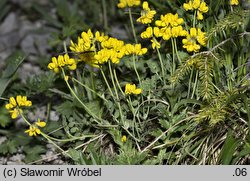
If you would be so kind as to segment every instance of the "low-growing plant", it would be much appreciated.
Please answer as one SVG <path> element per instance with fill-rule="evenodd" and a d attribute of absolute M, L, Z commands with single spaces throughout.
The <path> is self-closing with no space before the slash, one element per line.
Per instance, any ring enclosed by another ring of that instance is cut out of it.
<path fill-rule="evenodd" d="M 103 32 L 90 29 L 82 32 L 76 38 L 71 37 L 70 43 L 63 41 L 64 53 L 52 57 L 47 67 L 49 72 L 28 81 L 25 89 L 30 95 L 16 94 L 5 91 L 5 96 L 10 98 L 0 97 L 13 120 L 21 116 L 29 128 L 25 131 L 30 137 L 39 136 L 36 143 L 44 142 L 53 144 L 59 152 L 75 164 L 245 164 L 249 163 L 250 144 L 249 75 L 249 61 L 250 53 L 248 48 L 250 43 L 249 20 L 250 11 L 246 7 L 247 2 L 235 0 L 207 1 L 200 0 L 178 1 L 170 1 L 166 3 L 159 1 L 120 0 L 117 5 L 121 13 L 124 9 L 130 27 L 131 39 L 122 41 Z M 48 103 L 47 120 L 28 120 L 26 115 L 30 108 L 39 105 L 35 98 L 41 94 Z M 7 141 L 1 145 L 3 154 L 15 152 L 10 145 L 22 145 Z M 33 162 L 38 154 L 44 153 L 43 146 L 36 145 L 33 156 L 25 160 Z M 52 108 L 61 116 L 57 122 L 51 121 L 49 115 Z M 11 75 L 7 76 L 3 72 L 1 81 L 12 76 L 18 66 L 12 70 Z M 4 119 L 6 116 L 6 110 L 1 109 Z M 2 127 L 7 125 L 6 121 L 0 121 Z M 68 18 L 68 24 L 76 22 Z M 33 139 L 29 139 L 25 145 L 29 145 Z M 4 91 L 8 83 L 0 91 Z M 21 59 L 16 59 L 19 64 Z"/>

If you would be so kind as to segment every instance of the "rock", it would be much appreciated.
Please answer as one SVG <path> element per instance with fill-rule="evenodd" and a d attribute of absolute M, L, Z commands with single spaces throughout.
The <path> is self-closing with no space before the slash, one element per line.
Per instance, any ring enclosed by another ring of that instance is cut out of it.
<path fill-rule="evenodd" d="M 46 53 L 49 48 L 48 43 L 49 35 L 47 34 L 29 34 L 22 40 L 21 44 L 21 48 L 25 53 L 30 54 L 46 54 Z"/>
<path fill-rule="evenodd" d="M 42 72 L 40 67 L 38 66 L 34 66 L 30 63 L 23 63 L 19 68 L 17 72 L 18 72 L 19 76 L 23 83 L 26 82 L 27 78 L 31 77 L 35 75 L 39 75 Z"/>
<path fill-rule="evenodd" d="M 8 14 L 8 15 L 0 26 L 0 35 L 2 35 L 13 32 L 13 31 L 17 31 L 18 29 L 19 28 L 20 28 L 19 24 L 20 24 L 18 20 L 17 15 L 14 13 L 12 12 Z"/>
<path fill-rule="evenodd" d="M 0 26 L 0 67 L 1 70 L 4 66 L 3 60 L 7 58 L 13 51 L 18 44 L 20 43 L 21 37 L 19 36 L 18 29 L 20 24 L 17 15 L 14 13 L 10 13 L 4 20 L 2 24 Z"/>
<path fill-rule="evenodd" d="M 6 165 L 7 161 L 7 158 L 5 157 L 0 157 L 0 165 Z"/>
<path fill-rule="evenodd" d="M 58 121 L 59 120 L 59 116 L 56 111 L 51 111 L 50 114 L 50 120 L 53 121 Z"/>
<path fill-rule="evenodd" d="M 127 32 L 124 30 L 125 29 L 118 26 L 114 26 L 114 24 L 111 28 L 111 30 L 110 35 L 121 40 L 127 39 L 128 37 Z"/>
<path fill-rule="evenodd" d="M 2 137 L 0 137 L 0 144 L 1 144 L 8 139 L 4 136 Z"/>
<path fill-rule="evenodd" d="M 25 163 L 21 160 L 24 160 L 25 156 L 26 155 L 21 154 L 17 154 L 15 155 L 11 157 L 10 157 L 9 161 L 11 162 L 11 161 L 15 163 L 16 164 L 21 165 L 19 164 L 23 164 Z"/>

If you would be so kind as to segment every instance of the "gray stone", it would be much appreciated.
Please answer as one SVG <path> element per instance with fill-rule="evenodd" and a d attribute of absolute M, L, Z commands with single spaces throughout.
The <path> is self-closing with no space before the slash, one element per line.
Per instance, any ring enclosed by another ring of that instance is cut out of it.
<path fill-rule="evenodd" d="M 16 14 L 12 12 L 13 13 L 8 14 L 8 15 L 0 26 L 0 35 L 3 35 L 11 32 L 14 31 L 18 30 L 19 26 L 19 22 L 17 18 L 17 15 Z"/>

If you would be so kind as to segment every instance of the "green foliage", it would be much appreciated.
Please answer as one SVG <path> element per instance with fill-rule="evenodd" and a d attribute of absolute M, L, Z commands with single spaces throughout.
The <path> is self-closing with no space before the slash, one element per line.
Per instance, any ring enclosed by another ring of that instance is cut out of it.
<path fill-rule="evenodd" d="M 11 55 L 11 56 L 7 58 L 6 63 L 7 61 L 7 66 L 5 70 L 1 73 L 0 84 L 0 97 L 3 94 L 7 87 L 10 83 L 14 75 L 18 68 L 24 60 L 24 54 L 21 52 L 16 52 Z"/>
<path fill-rule="evenodd" d="M 236 148 L 238 144 L 237 140 L 234 138 L 231 132 L 229 132 L 226 139 L 221 152 L 220 154 L 221 156 L 220 161 L 221 159 L 221 163 L 227 165 L 231 163 L 233 157 L 236 150 Z"/>
<path fill-rule="evenodd" d="M 6 154 L 8 153 L 13 154 L 17 152 L 17 146 L 19 146 L 18 142 L 15 140 L 9 140 L 7 141 L 6 141 L 0 145 L 0 151 L 1 149 L 0 153 L 5 155 Z"/>
<path fill-rule="evenodd" d="M 208 38 L 211 38 L 212 36 L 216 36 L 216 33 L 220 33 L 226 30 L 239 29 L 241 27 L 245 28 L 249 20 L 250 12 L 249 10 L 246 10 L 238 9 L 226 15 L 224 18 L 220 19 L 218 23 L 210 30 L 208 34 Z"/>
<path fill-rule="evenodd" d="M 249 73 L 249 61 L 250 53 L 248 49 L 250 45 L 249 34 L 249 10 L 240 6 L 230 6 L 227 0 L 209 1 L 209 13 L 204 13 L 204 21 L 199 21 L 182 7 L 184 0 L 176 1 L 150 0 L 148 5 L 158 11 L 155 19 L 159 19 L 161 14 L 165 14 L 169 12 L 176 13 L 185 20 L 183 28 L 189 31 L 191 27 L 198 27 L 207 31 L 208 43 L 197 52 L 187 52 L 183 47 L 182 37 L 175 38 L 171 37 L 170 41 L 160 40 L 161 48 L 152 50 L 150 41 L 140 39 L 139 35 L 146 27 L 139 24 L 133 29 L 137 34 L 137 41 L 149 50 L 145 56 L 132 55 L 122 59 L 118 64 L 107 63 L 102 65 L 98 68 L 90 66 L 79 59 L 87 52 L 73 53 L 66 49 L 69 44 L 69 39 L 77 39 L 77 35 L 91 27 L 112 34 L 117 34 L 112 30 L 119 26 L 117 37 L 120 35 L 119 28 L 124 26 L 126 19 L 119 19 L 127 14 L 115 8 L 117 3 L 112 0 L 97 0 L 82 2 L 77 0 L 73 2 L 65 0 L 54 0 L 49 3 L 54 9 L 51 15 L 49 5 L 42 5 L 37 2 L 31 4 L 31 11 L 34 16 L 41 17 L 47 26 L 53 27 L 54 32 L 50 44 L 53 48 L 58 45 L 53 55 L 61 54 L 63 46 L 70 57 L 77 59 L 77 70 L 61 69 L 58 74 L 46 70 L 48 61 L 44 56 L 39 64 L 44 72 L 39 75 L 30 77 L 24 85 L 17 81 L 14 86 L 10 84 L 19 66 L 24 59 L 24 55 L 20 53 L 14 53 L 7 61 L 7 68 L 1 73 L 0 86 L 1 101 L 7 101 L 11 95 L 23 93 L 30 96 L 33 102 L 33 107 L 29 111 L 38 106 L 47 105 L 46 118 L 46 126 L 40 130 L 44 133 L 35 138 L 24 135 L 23 130 L 16 131 L 16 125 L 11 123 L 7 112 L 1 104 L 0 115 L 0 125 L 6 129 L 0 132 L 9 139 L 0 145 L 0 154 L 5 156 L 15 154 L 19 148 L 26 156 L 24 162 L 29 163 L 40 159 L 40 155 L 46 153 L 46 149 L 43 143 L 52 142 L 69 163 L 93 165 L 100 164 L 232 164 L 246 163 L 246 158 L 250 152 L 250 137 L 249 128 L 250 124 Z M 142 90 L 142 94 L 125 94 L 126 83 L 132 83 Z M 9 6 L 7 1 L 0 1 L 0 7 L 4 8 L 0 15 L 0 22 Z M 49 119 L 50 110 L 55 110 L 59 115 L 59 121 L 53 121 Z M 140 13 L 141 7 L 137 7 L 132 10 L 132 17 L 135 23 Z M 94 54 L 100 50 L 99 44 L 89 54 Z M 136 41 L 127 37 L 124 41 L 132 44 Z M 27 113 L 24 109 L 23 116 Z"/>
<path fill-rule="evenodd" d="M 10 122 L 10 118 L 8 114 L 8 112 L 4 107 L 0 107 L 0 126 L 2 127 L 6 127 Z"/>
<path fill-rule="evenodd" d="M 31 92 L 41 93 L 45 92 L 49 90 L 49 88 L 52 88 L 55 82 L 55 76 L 54 74 L 50 72 L 46 72 L 38 75 L 33 76 L 35 77 L 28 78 L 28 79 L 26 83 L 28 90 L 29 88 Z"/>
<path fill-rule="evenodd" d="M 28 163 L 39 159 L 41 158 L 41 154 L 47 153 L 46 152 L 46 148 L 43 147 L 45 146 L 37 145 L 33 147 L 30 147 L 28 146 L 24 148 L 24 152 L 26 155 L 25 159 L 24 161 Z"/>

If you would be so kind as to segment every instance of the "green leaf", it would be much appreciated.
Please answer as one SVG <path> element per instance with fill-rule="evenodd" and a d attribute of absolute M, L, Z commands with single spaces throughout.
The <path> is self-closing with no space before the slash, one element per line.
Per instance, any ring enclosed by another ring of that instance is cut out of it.
<path fill-rule="evenodd" d="M 156 85 L 156 80 L 157 80 L 156 76 L 152 76 L 151 80 L 150 78 L 148 78 L 142 81 L 142 83 L 141 87 L 143 91 L 142 93 L 145 95 L 145 93 L 146 95 L 148 91 L 153 91 L 155 89 Z"/>
<path fill-rule="evenodd" d="M 94 101 L 86 103 L 85 104 L 86 106 L 90 111 L 91 112 L 98 117 L 101 117 L 102 113 L 102 110 L 98 101 Z"/>
<path fill-rule="evenodd" d="M 42 157 L 39 155 L 46 153 L 46 151 L 47 151 L 45 147 L 41 145 L 37 145 L 32 147 L 28 146 L 24 147 L 24 152 L 26 153 L 25 162 L 28 163 L 39 159 Z"/>
<path fill-rule="evenodd" d="M 0 78 L 0 96 L 2 96 L 3 92 L 4 92 L 11 81 L 11 78 L 7 79 L 9 78 Z"/>
<path fill-rule="evenodd" d="M 54 86 L 54 83 L 56 78 L 54 73 L 50 71 L 50 72 L 43 73 L 39 75 L 36 75 L 30 78 L 28 78 L 27 83 L 27 87 L 28 87 L 32 90 L 37 92 L 38 93 L 46 91 L 50 88 Z"/>
<path fill-rule="evenodd" d="M 56 111 L 61 114 L 66 116 L 68 118 L 73 115 L 73 112 L 75 112 L 71 110 L 74 110 L 74 107 L 73 103 L 68 101 L 65 101 L 65 102 L 56 107 Z"/>
<path fill-rule="evenodd" d="M 182 99 L 182 100 L 175 104 L 172 110 L 172 115 L 176 113 L 180 108 L 182 106 L 184 106 L 188 104 L 195 104 L 202 105 L 204 104 L 200 101 L 193 99 Z"/>
<path fill-rule="evenodd" d="M 161 71 L 159 63 L 157 61 L 150 59 L 151 60 L 147 60 L 146 63 L 147 64 L 149 68 L 152 73 L 159 73 Z"/>
<path fill-rule="evenodd" d="M 75 164 L 81 164 L 82 166 L 82 164 L 86 165 L 86 163 L 83 157 L 82 152 L 71 148 L 68 150 L 68 153 L 71 157 Z"/>
<path fill-rule="evenodd" d="M 0 145 L 0 153 L 5 154 L 9 153 L 12 154 L 16 153 L 17 152 L 17 148 L 19 145 L 17 141 L 15 140 L 8 140 L 6 141 Z"/>
<path fill-rule="evenodd" d="M 15 72 L 16 72 L 18 68 L 21 64 L 24 61 L 25 57 L 23 52 L 18 51 L 14 53 L 6 59 L 7 65 L 6 69 L 4 70 L 2 74 L 2 78 L 8 78 L 12 77 Z"/>
<path fill-rule="evenodd" d="M 0 95 L 1 97 L 3 93 L 11 81 L 13 75 L 14 75 L 18 68 L 24 60 L 24 58 L 25 58 L 23 53 L 18 51 L 18 52 L 13 53 L 11 56 L 6 59 L 7 65 L 6 69 L 4 70 L 0 79 Z"/>
<path fill-rule="evenodd" d="M 234 138 L 231 131 L 229 131 L 227 135 L 227 137 L 222 149 L 221 153 L 220 154 L 220 160 L 222 164 L 226 165 L 230 164 L 233 158 L 235 152 L 238 145 L 238 141 Z"/>
<path fill-rule="evenodd" d="M 0 10 L 1 8 L 0 17 L 0 23 L 3 18 L 9 11 L 11 7 L 10 5 L 6 4 L 7 2 L 7 0 L 1 0 L 0 3 Z"/>
<path fill-rule="evenodd" d="M 11 119 L 10 118 L 8 111 L 3 107 L 1 108 L 0 109 L 0 124 L 3 128 L 4 127 L 9 124 Z"/>

